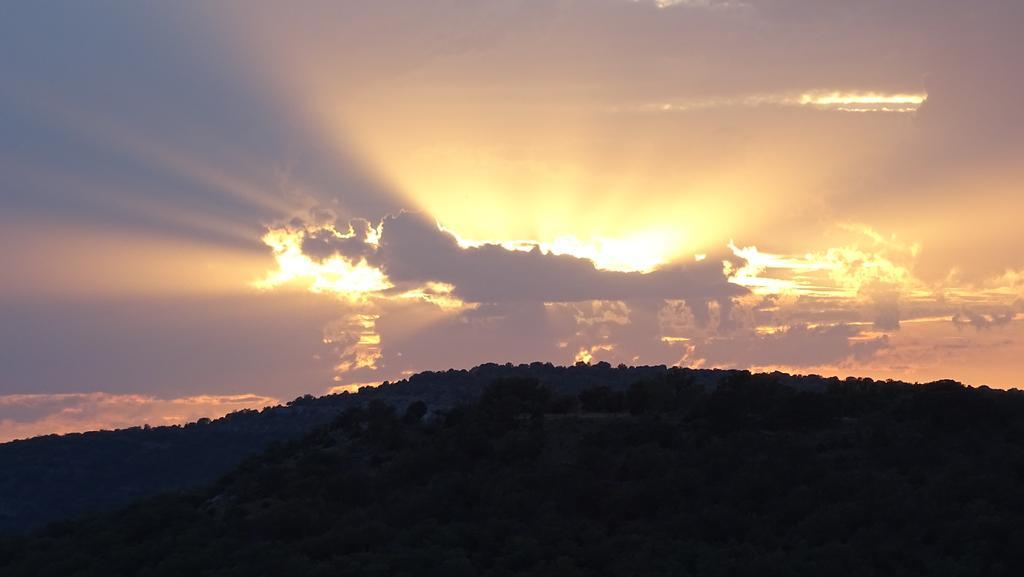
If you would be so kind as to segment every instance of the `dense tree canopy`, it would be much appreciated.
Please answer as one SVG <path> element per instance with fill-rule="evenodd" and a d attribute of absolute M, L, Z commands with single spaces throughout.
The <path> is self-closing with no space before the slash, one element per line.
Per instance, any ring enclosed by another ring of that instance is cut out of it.
<path fill-rule="evenodd" d="M 189 488 L 211 483 L 247 456 L 261 452 L 269 443 L 297 438 L 317 426 L 330 422 L 341 410 L 379 400 L 401 409 L 413 401 L 425 402 L 421 409 L 439 410 L 473 401 L 493 380 L 505 378 L 535 379 L 562 395 L 561 400 L 574 400 L 577 392 L 597 384 L 620 392 L 639 380 L 654 378 L 672 369 L 664 367 L 612 367 L 606 363 L 560 367 L 546 362 L 516 365 L 488 363 L 471 369 L 418 373 L 400 381 L 324 397 L 302 396 L 282 406 L 235 412 L 217 420 L 203 419 L 185 426 L 139 427 L 119 430 L 48 436 L 0 444 L 0 534 L 22 532 L 56 520 L 71 518 L 83 513 L 107 510 L 162 491 Z M 695 370 L 689 374 L 711 387 L 731 371 Z M 824 381 L 819 377 L 786 377 L 799 386 L 820 387 Z"/>

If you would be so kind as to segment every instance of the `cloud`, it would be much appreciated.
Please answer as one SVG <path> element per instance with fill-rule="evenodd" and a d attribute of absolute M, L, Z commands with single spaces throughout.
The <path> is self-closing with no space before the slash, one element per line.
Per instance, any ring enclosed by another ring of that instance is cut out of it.
<path fill-rule="evenodd" d="M 403 294 L 429 283 L 439 283 L 451 287 L 452 295 L 468 303 L 616 301 L 620 300 L 677 298 L 696 303 L 713 301 L 723 303 L 749 291 L 730 282 L 723 266 L 723 259 L 734 269 L 743 262 L 732 254 L 685 264 L 671 264 L 649 273 L 600 270 L 590 259 L 546 252 L 535 244 L 528 250 L 514 250 L 496 244 L 462 247 L 454 235 L 440 228 L 435 221 L 421 214 L 402 212 L 396 216 L 388 216 L 376 229 L 364 220 L 355 220 L 341 227 L 346 233 L 336 233 L 337 228 L 314 225 L 305 228 L 285 227 L 272 230 L 266 237 L 280 255 L 290 250 L 289 259 L 303 259 L 300 269 L 313 269 L 309 274 L 317 276 L 316 263 L 329 263 L 343 274 L 333 281 L 320 282 L 313 287 L 334 284 L 348 288 L 353 271 L 381 271 L 379 282 L 358 293 Z M 286 279 L 292 278 L 286 269 L 274 274 Z M 296 246 L 301 247 L 301 254 L 294 254 Z"/>
<path fill-rule="evenodd" d="M 336 254 L 342 254 L 351 259 L 361 260 L 371 256 L 376 246 L 371 242 L 375 232 L 369 221 L 364 219 L 357 218 L 349 221 L 348 232 L 340 233 L 333 228 L 321 228 L 310 231 L 304 236 L 301 246 L 302 252 L 316 260 L 323 261 Z"/>
<path fill-rule="evenodd" d="M 870 299 L 872 303 L 873 315 L 873 321 L 875 329 L 885 331 L 895 331 L 900 329 L 900 309 L 899 300 L 900 296 L 898 290 L 889 290 L 887 291 L 878 291 L 871 294 Z"/>
<path fill-rule="evenodd" d="M 749 7 L 749 3 L 730 0 L 630 0 L 635 3 L 644 3 L 651 4 L 661 9 L 674 7 L 689 8 L 718 9 L 731 9 L 745 7 Z"/>
<path fill-rule="evenodd" d="M 1017 312 L 1013 310 L 985 314 L 976 312 L 966 308 L 952 315 L 952 323 L 959 329 L 970 326 L 977 330 L 983 330 L 1005 326 L 1017 318 Z"/>
<path fill-rule="evenodd" d="M 565 363 L 586 359 L 614 362 L 672 362 L 679 354 L 659 339 L 656 311 L 668 299 L 685 309 L 695 325 L 729 330 L 734 299 L 750 291 L 730 282 L 726 272 L 743 266 L 743 260 L 731 254 L 680 264 L 670 264 L 648 273 L 601 270 L 590 259 L 544 251 L 538 245 L 509 247 L 493 244 L 460 245 L 458 238 L 424 215 L 403 211 L 374 225 L 362 219 L 336 224 L 312 217 L 308 223 L 294 221 L 271 229 L 264 238 L 274 251 L 280 267 L 260 283 L 265 290 L 295 284 L 314 292 L 342 296 L 350 315 L 330 323 L 324 332 L 324 342 L 332 348 L 338 382 L 364 382 L 394 378 L 413 370 L 466 366 L 497 359 L 526 362 L 539 359 Z M 348 275 L 370 270 L 381 282 L 356 289 Z"/>
<path fill-rule="evenodd" d="M 647 112 L 689 112 L 725 108 L 789 107 L 811 110 L 841 112 L 885 112 L 906 113 L 918 111 L 928 98 L 926 92 L 883 92 L 867 90 L 811 90 L 802 92 L 790 92 L 676 99 L 633 106 L 615 106 L 610 109 L 616 111 Z"/>
<path fill-rule="evenodd" d="M 251 394 L 225 395 L 203 395 L 174 398 L 163 398 L 141 394 L 116 394 L 93 392 L 84 393 L 0 395 L 0 442 L 43 434 L 77 432 L 138 426 L 145 424 L 156 426 L 188 423 L 204 417 L 217 418 L 230 412 L 246 409 L 257 409 L 281 403 L 277 398 Z"/>
<path fill-rule="evenodd" d="M 426 367 L 462 366 L 506 358 L 570 363 L 578 360 L 777 368 L 844 367 L 871 362 L 891 347 L 890 336 L 901 330 L 901 323 L 948 319 L 967 302 L 977 302 L 980 293 L 951 279 L 943 285 L 928 285 L 912 274 L 919 247 L 861 225 L 838 226 L 840 246 L 802 254 L 778 254 L 730 245 L 734 255 L 726 261 L 713 257 L 643 273 L 601 270 L 589 259 L 542 250 L 539 245 L 521 242 L 507 244 L 465 243 L 424 215 L 404 212 L 375 224 L 362 220 L 335 224 L 330 221 L 294 222 L 278 231 L 295 247 L 306 247 L 308 237 L 315 237 L 316 255 L 303 255 L 309 263 L 329 265 L 338 261 L 376 271 L 387 283 L 351 302 L 357 311 L 350 319 L 364 319 L 334 337 L 340 381 L 364 382 L 388 378 Z M 954 322 L 985 328 L 1010 322 L 1012 315 L 969 313 L 963 310 Z M 989 295 L 993 307 L 1006 298 Z M 446 298 L 457 306 L 439 306 Z"/>
<path fill-rule="evenodd" d="M 862 362 L 888 346 L 888 337 L 884 335 L 864 337 L 860 328 L 846 324 L 837 324 L 828 326 L 795 325 L 767 334 L 750 334 L 728 338 L 715 338 L 703 339 L 694 345 L 691 361 L 701 360 L 711 366 L 771 367 L 811 367 L 825 365 L 840 365 L 854 361 Z"/>
<path fill-rule="evenodd" d="M 592 261 L 567 255 L 545 254 L 538 246 L 527 252 L 509 250 L 496 244 L 462 249 L 453 235 L 440 230 L 432 220 L 416 214 L 404 213 L 385 219 L 376 260 L 395 282 L 423 282 L 431 280 L 453 284 L 459 297 L 472 302 L 504 302 L 515 301 L 570 302 L 590 300 L 625 300 L 643 298 L 682 298 L 700 300 L 724 300 L 746 293 L 745 289 L 729 283 L 720 260 L 710 259 L 685 265 L 671 265 L 647 274 L 597 270 Z"/>
<path fill-rule="evenodd" d="M 809 367 L 836 367 L 866 362 L 890 345 L 886 334 L 869 330 L 872 323 L 860 320 L 866 312 L 856 307 L 846 310 L 831 303 L 790 295 L 751 295 L 732 300 L 729 307 L 710 306 L 706 320 L 701 323 L 686 303 L 667 300 L 657 312 L 655 334 L 660 335 L 661 341 L 676 351 L 675 363 L 705 367 L 802 369 Z"/>
<path fill-rule="evenodd" d="M 366 312 L 351 314 L 343 318 L 330 322 L 324 329 L 324 343 L 334 347 L 334 356 L 339 360 L 335 368 L 338 372 L 347 372 L 354 369 L 366 368 L 377 369 L 377 362 L 381 357 L 380 336 L 375 329 L 379 315 Z"/>

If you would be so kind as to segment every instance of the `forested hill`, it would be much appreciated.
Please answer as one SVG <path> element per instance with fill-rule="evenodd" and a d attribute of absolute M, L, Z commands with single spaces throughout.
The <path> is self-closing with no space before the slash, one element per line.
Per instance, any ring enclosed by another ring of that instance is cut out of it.
<path fill-rule="evenodd" d="M 533 377 L 558 390 L 573 391 L 598 383 L 620 390 L 632 383 L 668 371 L 665 367 L 611 367 L 605 363 L 589 366 L 557 367 L 550 364 L 534 363 L 530 365 L 486 364 L 471 369 L 420 373 L 403 380 L 353 393 L 299 398 L 285 405 L 259 411 L 245 410 L 214 420 L 203 420 L 183 426 L 137 428 L 79 434 L 53 435 L 0 444 L 0 534 L 16 533 L 88 511 L 103 510 L 166 490 L 197 486 L 214 481 L 243 458 L 263 450 L 271 443 L 296 438 L 318 425 L 327 423 L 345 408 L 379 398 L 400 407 L 414 400 L 424 400 L 435 410 L 474 399 L 487 384 L 497 378 L 515 376 Z M 711 385 L 726 372 L 697 370 L 694 374 Z"/>
<path fill-rule="evenodd" d="M 210 484 L 247 456 L 258 453 L 271 444 L 298 438 L 315 427 L 329 423 L 343 410 L 379 399 L 402 411 L 411 402 L 424 401 L 433 414 L 474 400 L 489 383 L 502 378 L 532 378 L 557 394 L 572 397 L 597 386 L 622 393 L 635 383 L 684 376 L 695 385 L 712 391 L 722 380 L 743 376 L 746 372 L 645 367 L 612 367 L 606 363 L 560 367 L 535 362 L 529 365 L 485 364 L 472 369 L 421 373 L 404 380 L 345 394 L 299 398 L 288 404 L 259 411 L 241 411 L 213 421 L 204 420 L 184 426 L 141 428 L 46 437 L 0 444 L 0 533 L 19 533 L 50 521 L 70 518 L 87 511 L 101 511 L 164 491 Z M 838 380 L 813 376 L 797 377 L 776 373 L 762 378 L 799 390 L 818 391 L 841 384 Z M 998 395 L 994 392 L 974 391 L 975 395 Z"/>
<path fill-rule="evenodd" d="M 778 376 L 723 372 L 713 388 L 702 382 L 703 372 L 662 369 L 624 388 L 595 384 L 564 392 L 529 377 L 497 378 L 468 405 L 433 412 L 426 402 L 411 402 L 400 410 L 379 399 L 348 409 L 303 437 L 248 459 L 208 487 L 143 500 L 127 508 L 54 525 L 32 536 L 0 540 L 0 574 L 6 576 L 227 576 L 326 575 L 461 576 L 844 576 L 1019 575 L 1024 559 L 1024 396 L 1020 392 L 968 388 L 949 381 L 920 385 L 864 380 L 824 381 L 818 390 L 800 390 L 780 383 Z"/>

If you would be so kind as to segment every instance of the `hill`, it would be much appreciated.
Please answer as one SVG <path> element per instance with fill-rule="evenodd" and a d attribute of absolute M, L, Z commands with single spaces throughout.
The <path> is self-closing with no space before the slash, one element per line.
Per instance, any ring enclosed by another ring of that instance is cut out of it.
<path fill-rule="evenodd" d="M 199 486 L 213 481 L 247 456 L 258 453 L 271 444 L 297 438 L 317 426 L 327 423 L 348 406 L 364 405 L 377 398 L 399 407 L 419 398 L 438 409 L 473 400 L 486 385 L 497 378 L 515 376 L 535 377 L 549 386 L 570 392 L 598 382 L 619 390 L 640 379 L 664 372 L 666 367 L 610 367 L 605 363 L 592 366 L 557 367 L 550 364 L 534 363 L 526 366 L 487 364 L 470 369 L 420 373 L 403 380 L 351 393 L 299 398 L 283 406 L 236 412 L 215 420 L 206 419 L 183 426 L 146 427 L 63 435 L 52 435 L 0 444 L 0 534 L 17 533 L 91 511 L 102 511 L 163 491 Z M 723 371 L 701 371 L 702 378 L 713 383 Z"/>
<path fill-rule="evenodd" d="M 0 541 L 0 575 L 562 575 L 1016 575 L 1024 563 L 1024 394 L 970 387 L 949 381 L 920 385 L 866 380 L 792 380 L 780 375 L 659 369 L 623 388 L 594 383 L 561 389 L 545 385 L 525 367 L 505 367 L 513 374 L 492 379 L 473 399 L 441 409 L 413 401 L 399 408 L 380 398 L 352 404 L 324 426 L 246 460 L 206 488 L 163 494 L 119 510 L 52 525 L 41 533 Z"/>

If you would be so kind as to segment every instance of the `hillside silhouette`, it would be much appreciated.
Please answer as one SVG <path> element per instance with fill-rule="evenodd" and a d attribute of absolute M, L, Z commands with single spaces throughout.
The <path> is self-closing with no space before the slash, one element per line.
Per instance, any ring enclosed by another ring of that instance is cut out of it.
<path fill-rule="evenodd" d="M 527 365 L 487 364 L 470 369 L 419 373 L 403 380 L 349 393 L 300 397 L 282 406 L 236 412 L 215 420 L 204 419 L 182 426 L 140 427 L 119 430 L 44 436 L 0 444 L 0 534 L 15 534 L 87 512 L 105 510 L 164 491 L 198 486 L 214 481 L 245 457 L 258 453 L 272 443 L 298 438 L 316 426 L 326 424 L 344 409 L 381 399 L 400 408 L 416 400 L 425 400 L 435 411 L 473 400 L 493 379 L 515 376 L 535 378 L 553 388 L 570 392 L 597 383 L 619 390 L 640 379 L 649 378 L 668 370 L 664 367 L 610 367 L 606 363 L 589 366 L 558 367 L 545 362 Z M 712 384 L 725 373 L 721 371 L 700 371 L 701 378 Z"/>
<path fill-rule="evenodd" d="M 297 400 L 290 407 L 339 407 L 334 416 L 305 434 L 250 457 L 206 487 L 165 493 L 116 510 L 52 524 L 41 531 L 0 541 L 0 575 L 440 575 L 451 576 L 558 575 L 1017 575 L 1024 562 L 1024 393 L 967 387 L 949 380 L 919 386 L 896 382 L 664 368 L 618 369 L 602 364 L 593 367 L 509 366 L 488 365 L 469 371 L 434 373 L 339 398 Z"/>

